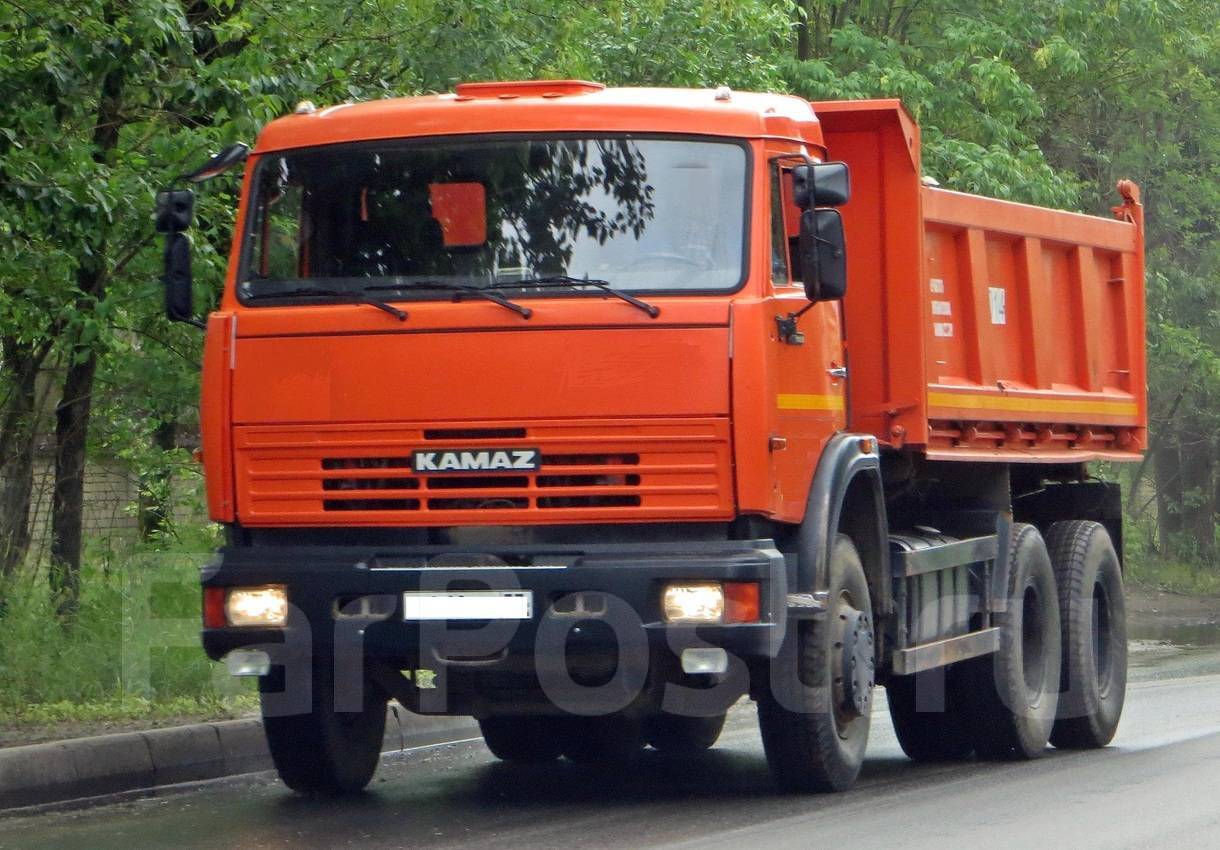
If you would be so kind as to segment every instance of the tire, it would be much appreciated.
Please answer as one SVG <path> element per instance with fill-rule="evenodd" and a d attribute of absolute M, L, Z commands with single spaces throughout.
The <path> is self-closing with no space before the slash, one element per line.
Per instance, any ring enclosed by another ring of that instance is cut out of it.
<path fill-rule="evenodd" d="M 645 736 L 648 743 L 659 752 L 667 754 L 689 754 L 708 749 L 717 742 L 726 721 L 726 714 L 703 717 L 688 717 L 669 714 L 660 714 L 648 719 L 645 724 Z"/>
<path fill-rule="evenodd" d="M 1123 709 L 1127 677 L 1127 651 L 1124 592 L 1118 557 L 1109 535 L 1102 524 L 1086 521 L 1065 521 L 1052 524 L 1047 540 L 1058 583 L 1062 637 L 1062 667 L 1059 710 L 1050 741 L 1059 749 L 1092 749 L 1106 746 L 1114 737 Z"/>
<path fill-rule="evenodd" d="M 273 762 L 282 781 L 292 790 L 306 795 L 331 796 L 358 792 L 366 786 L 374 774 L 380 759 L 385 728 L 387 696 L 373 683 L 367 680 L 364 687 L 364 708 L 356 712 L 337 712 L 334 708 L 332 665 L 315 660 L 312 694 L 312 710 L 308 713 L 286 716 L 267 716 L 267 694 L 260 695 L 263 707 L 263 725 Z"/>
<path fill-rule="evenodd" d="M 758 715 L 767 762 L 778 787 L 789 792 L 844 791 L 854 783 L 862 767 L 869 732 L 875 665 L 871 601 L 861 561 L 851 539 L 839 534 L 829 561 L 829 611 L 823 617 L 798 623 L 790 632 L 778 658 L 773 662 L 769 686 L 759 700 Z"/>
<path fill-rule="evenodd" d="M 975 752 L 982 758 L 1001 760 L 1028 760 L 1044 753 L 1057 713 L 1061 660 L 1060 618 L 1056 582 L 1046 546 L 1038 530 L 1029 524 L 1013 524 L 1009 548 L 1008 610 L 997 618 L 1000 629 L 1000 648 L 995 654 L 978 660 L 977 687 L 972 691 Z"/>
<path fill-rule="evenodd" d="M 478 720 L 480 729 L 487 746 L 498 759 L 509 762 L 526 763 L 545 763 L 559 758 L 564 747 L 560 728 L 563 718 L 539 716 L 498 716 Z"/>
<path fill-rule="evenodd" d="M 628 762 L 636 757 L 645 745 L 641 721 L 616 714 L 593 717 L 575 717 L 567 718 L 562 736 L 563 755 L 571 761 L 583 764 L 620 764 Z"/>
<path fill-rule="evenodd" d="M 969 690 L 971 683 L 968 669 L 959 665 L 946 670 L 942 680 L 938 671 L 891 677 L 886 687 L 890 715 L 899 744 L 908 758 L 920 762 L 943 762 L 962 761 L 971 758 L 974 752 L 969 713 Z M 918 711 L 917 694 L 932 694 L 939 704 L 937 710 Z M 943 688 L 943 703 L 935 692 Z"/>

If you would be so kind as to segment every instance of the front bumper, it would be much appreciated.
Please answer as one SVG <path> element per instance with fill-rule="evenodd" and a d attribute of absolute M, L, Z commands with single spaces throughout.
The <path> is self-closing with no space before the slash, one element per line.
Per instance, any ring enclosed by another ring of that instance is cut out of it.
<path fill-rule="evenodd" d="M 789 580 L 783 558 L 771 540 L 735 540 L 710 543 L 493 546 L 456 550 L 450 545 L 376 549 L 363 546 L 277 546 L 223 549 L 203 572 L 204 587 L 280 584 L 287 586 L 290 610 L 288 628 L 204 628 L 202 643 L 213 661 L 235 649 L 275 647 L 277 664 L 306 656 L 327 660 L 355 650 L 365 662 L 397 670 L 446 669 L 475 688 L 534 688 L 540 666 L 563 664 L 573 676 L 614 670 L 622 645 L 646 646 L 651 671 L 670 670 L 682 649 L 712 646 L 748 662 L 777 655 L 787 623 L 786 599 Z M 687 579 L 760 583 L 759 622 L 723 624 L 676 624 L 661 617 L 661 594 L 667 581 Z M 533 617 L 518 621 L 428 622 L 403 621 L 403 595 L 407 590 L 528 590 L 533 600 Z M 599 594 L 607 603 L 600 613 L 565 611 L 561 600 L 574 593 Z M 338 613 L 370 608 L 378 613 L 362 618 Z M 359 598 L 377 600 L 361 609 Z"/>

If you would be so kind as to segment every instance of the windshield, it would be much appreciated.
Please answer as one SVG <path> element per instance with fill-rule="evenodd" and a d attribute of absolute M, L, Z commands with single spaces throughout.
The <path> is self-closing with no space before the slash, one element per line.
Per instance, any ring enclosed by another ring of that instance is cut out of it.
<path fill-rule="evenodd" d="M 625 291 L 728 290 L 740 285 L 744 269 L 746 149 L 734 142 L 610 137 L 395 143 L 320 148 L 265 156 L 258 167 L 239 295 L 267 297 L 314 287 L 357 293 L 369 287 L 445 285 L 529 287 L 529 280 L 559 276 L 596 279 Z"/>

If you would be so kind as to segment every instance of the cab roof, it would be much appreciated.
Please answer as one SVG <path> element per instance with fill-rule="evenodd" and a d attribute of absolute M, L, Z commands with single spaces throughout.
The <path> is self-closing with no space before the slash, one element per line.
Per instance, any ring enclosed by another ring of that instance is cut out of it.
<path fill-rule="evenodd" d="M 626 132 L 711 135 L 738 138 L 776 138 L 820 146 L 823 137 L 810 103 L 795 96 L 731 91 L 727 89 L 609 88 L 596 83 L 565 80 L 480 83 L 461 84 L 452 93 L 345 104 L 315 109 L 303 103 L 294 114 L 273 121 L 260 133 L 254 153 L 340 143 L 410 137 L 530 132 Z"/>

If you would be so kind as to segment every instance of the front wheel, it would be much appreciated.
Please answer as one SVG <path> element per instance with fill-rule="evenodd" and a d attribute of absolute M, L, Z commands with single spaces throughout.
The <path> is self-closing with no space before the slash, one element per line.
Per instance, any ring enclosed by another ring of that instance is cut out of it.
<path fill-rule="evenodd" d="M 766 757 L 775 781 L 782 790 L 800 792 L 845 790 L 854 783 L 862 767 L 869 731 L 875 668 L 871 601 L 864 571 L 855 546 L 846 535 L 838 535 L 829 563 L 828 611 L 817 619 L 801 622 L 792 629 L 778 658 L 772 664 L 769 686 L 759 700 L 758 714 Z"/>
<path fill-rule="evenodd" d="M 273 762 L 281 779 L 289 788 L 302 794 L 327 796 L 357 792 L 366 786 L 374 774 L 380 759 L 385 727 L 387 698 L 373 682 L 366 680 L 364 684 L 363 707 L 356 711 L 336 711 L 331 667 L 315 660 L 312 693 L 312 706 L 310 712 L 279 717 L 268 712 L 270 694 L 260 694 L 263 711 L 263 726 Z"/>
<path fill-rule="evenodd" d="M 522 763 L 545 763 L 559 758 L 563 749 L 561 730 L 562 718 L 539 716 L 496 716 L 479 720 L 480 730 L 489 749 L 499 760 Z"/>
<path fill-rule="evenodd" d="M 642 723 L 637 719 L 619 714 L 599 716 L 567 718 L 564 724 L 563 755 L 572 761 L 584 764 L 621 764 L 629 762 L 637 756 L 644 746 Z"/>
<path fill-rule="evenodd" d="M 720 714 L 707 717 L 690 717 L 667 714 L 662 714 L 649 718 L 645 723 L 645 735 L 649 744 L 660 752 L 668 754 L 688 754 L 707 749 L 714 745 L 718 739 L 726 721 L 726 714 Z"/>

